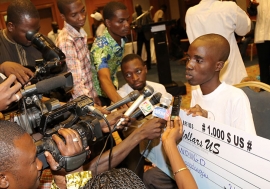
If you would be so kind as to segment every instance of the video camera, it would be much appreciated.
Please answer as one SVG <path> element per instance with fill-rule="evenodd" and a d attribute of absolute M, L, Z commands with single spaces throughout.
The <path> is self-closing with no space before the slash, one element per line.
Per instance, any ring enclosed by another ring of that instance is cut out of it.
<path fill-rule="evenodd" d="M 36 60 L 35 75 L 37 80 L 39 81 L 47 77 L 51 74 L 57 74 L 65 70 L 66 65 L 65 58 L 66 58 L 64 53 L 57 47 L 55 45 L 50 39 L 39 33 L 35 31 L 28 31 L 26 34 L 26 38 L 30 41 L 32 42 L 33 46 L 39 50 L 42 54 L 43 59 Z"/>
<path fill-rule="evenodd" d="M 40 121 L 42 116 L 48 112 L 50 112 L 60 107 L 60 102 L 56 99 L 50 99 L 44 102 L 42 100 L 42 94 L 57 88 L 62 88 L 66 93 L 70 92 L 73 86 L 73 78 L 71 73 L 67 72 L 51 78 L 43 80 L 35 84 L 26 86 L 22 89 L 20 91 L 23 97 L 17 104 L 16 107 L 17 110 L 5 113 L 4 115 L 6 120 L 12 120 L 26 130 L 29 134 L 33 134 L 39 132 L 44 129 L 41 129 L 42 125 L 40 125 Z"/>
<path fill-rule="evenodd" d="M 57 131 L 61 128 L 70 128 L 75 130 L 79 135 L 84 149 L 92 145 L 97 141 L 103 137 L 103 136 L 99 121 L 96 117 L 96 113 L 93 117 L 93 114 L 88 116 L 84 119 L 79 118 L 92 112 L 91 110 L 94 104 L 91 98 L 83 95 L 64 105 L 50 112 L 43 114 L 41 118 L 40 125 L 41 132 L 44 136 L 43 138 L 35 143 L 37 147 L 37 156 L 43 163 L 43 168 L 46 168 L 48 165 L 46 159 L 44 155 L 44 151 L 49 151 L 53 155 L 54 159 L 58 162 L 60 167 L 65 169 L 66 171 L 70 171 L 75 169 L 82 165 L 89 155 L 89 151 L 84 151 L 80 154 L 72 157 L 63 157 L 60 153 L 55 143 L 51 137 L 53 134 L 57 134 Z M 57 124 L 51 124 L 56 120 L 68 112 L 70 113 L 69 118 Z M 59 136 L 63 139 L 64 141 L 63 137 Z M 50 129 L 47 128 L 50 127 Z"/>

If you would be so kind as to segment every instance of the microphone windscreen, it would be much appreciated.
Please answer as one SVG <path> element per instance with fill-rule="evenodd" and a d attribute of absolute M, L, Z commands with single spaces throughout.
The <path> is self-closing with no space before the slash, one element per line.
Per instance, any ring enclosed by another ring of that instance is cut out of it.
<path fill-rule="evenodd" d="M 37 83 L 36 84 L 37 93 L 45 93 L 51 91 L 53 89 L 57 89 L 55 88 L 61 87 L 66 85 L 66 77 L 62 75 L 54 77 L 47 79 L 43 80 Z"/>
<path fill-rule="evenodd" d="M 162 94 L 159 92 L 156 93 L 151 97 L 149 101 L 150 101 L 152 105 L 158 104 L 160 101 Z"/>

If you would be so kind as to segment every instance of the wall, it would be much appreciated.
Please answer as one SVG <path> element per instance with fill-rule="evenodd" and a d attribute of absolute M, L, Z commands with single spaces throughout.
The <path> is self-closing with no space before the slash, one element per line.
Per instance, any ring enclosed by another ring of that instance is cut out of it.
<path fill-rule="evenodd" d="M 177 0 L 170 0 L 170 5 L 171 15 L 171 19 L 176 19 L 176 20 L 180 18 L 180 9 L 179 4 Z"/>
<path fill-rule="evenodd" d="M 140 4 L 143 10 L 145 11 L 149 10 L 150 6 L 151 6 L 149 0 L 132 0 L 134 6 L 134 8 L 136 4 Z M 133 13 L 135 11 L 133 7 Z"/>

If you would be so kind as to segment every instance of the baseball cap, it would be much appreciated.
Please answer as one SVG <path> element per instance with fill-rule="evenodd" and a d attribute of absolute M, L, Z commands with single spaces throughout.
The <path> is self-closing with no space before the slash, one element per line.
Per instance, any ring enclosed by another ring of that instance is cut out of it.
<path fill-rule="evenodd" d="M 97 13 L 91 14 L 91 17 L 98 21 L 100 21 L 104 18 L 102 16 L 99 12 L 95 12 Z"/>

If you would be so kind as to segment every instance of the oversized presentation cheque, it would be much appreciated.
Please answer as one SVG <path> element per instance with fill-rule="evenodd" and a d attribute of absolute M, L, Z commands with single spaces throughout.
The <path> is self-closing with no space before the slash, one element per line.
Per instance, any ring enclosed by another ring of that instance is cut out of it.
<path fill-rule="evenodd" d="M 213 189 L 217 188 L 228 189 L 250 189 L 257 188 L 270 189 L 270 140 L 257 136 L 246 133 L 243 131 L 199 116 L 197 117 L 187 116 L 185 112 L 181 109 L 180 116 L 182 120 L 184 133 L 181 143 L 178 145 L 178 149 L 182 156 L 187 166 L 195 179 L 197 184 L 200 189 Z M 173 174 L 167 158 L 162 147 L 161 141 L 158 139 L 152 141 L 149 148 L 146 151 L 145 156 L 158 167 L 168 175 L 173 178 Z M 145 149 L 147 141 L 140 144 L 141 152 Z"/>

